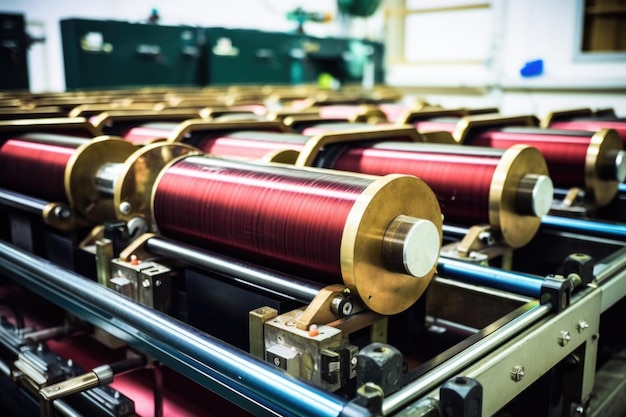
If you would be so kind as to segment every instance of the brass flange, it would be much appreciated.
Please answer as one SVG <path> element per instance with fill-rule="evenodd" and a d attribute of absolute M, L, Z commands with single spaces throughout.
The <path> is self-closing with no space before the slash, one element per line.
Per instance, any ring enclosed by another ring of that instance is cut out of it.
<path fill-rule="evenodd" d="M 366 306 L 375 312 L 386 315 L 396 314 L 410 307 L 423 293 L 434 275 L 441 244 L 442 232 L 442 216 L 438 202 L 432 190 L 421 180 L 415 177 L 395 174 L 378 178 L 369 185 L 357 199 L 348 216 L 341 240 L 341 269 L 344 282 L 347 287 L 354 289 Z M 439 239 L 435 243 L 435 247 L 429 247 L 428 238 L 423 242 L 423 246 L 415 249 L 428 252 L 428 258 L 434 258 L 426 273 L 420 276 L 414 276 L 390 270 L 385 263 L 382 249 L 384 237 L 390 224 L 401 215 L 409 216 L 431 222 L 437 230 Z"/>
<path fill-rule="evenodd" d="M 623 170 L 623 165 L 626 161 L 621 160 L 616 161 L 616 156 L 622 149 L 622 144 L 621 139 L 615 130 L 611 129 L 601 129 L 593 134 L 590 144 L 587 150 L 585 161 L 585 193 L 591 196 L 589 200 L 599 206 L 603 206 L 611 202 L 617 193 L 619 183 L 617 179 L 616 171 Z M 616 162 L 622 167 L 616 166 Z M 609 171 L 608 176 L 606 171 Z"/>
<path fill-rule="evenodd" d="M 120 175 L 115 184 L 113 203 L 117 219 L 129 221 L 132 217 L 140 216 L 145 219 L 151 219 L 150 212 L 152 189 L 158 175 L 168 163 L 179 156 L 191 154 L 200 154 L 201 152 L 195 148 L 185 144 L 160 142 L 141 147 L 126 159 L 120 171 Z"/>
<path fill-rule="evenodd" d="M 541 223 L 541 217 L 529 213 L 520 214 L 518 203 L 518 194 L 523 181 L 528 174 L 532 174 L 540 176 L 548 176 L 548 170 L 546 162 L 543 156 L 536 148 L 524 145 L 515 145 L 504 152 L 493 175 L 489 195 L 489 221 L 494 230 L 499 234 L 503 242 L 514 248 L 524 246 L 534 237 Z"/>
<path fill-rule="evenodd" d="M 137 148 L 132 144 L 119 138 L 110 136 L 100 136 L 78 147 L 69 160 L 65 170 L 65 190 L 71 207 L 88 220 L 99 222 L 115 219 L 115 210 L 113 206 L 113 199 L 109 196 L 103 196 L 95 182 L 97 171 L 106 164 L 123 163 Z"/>

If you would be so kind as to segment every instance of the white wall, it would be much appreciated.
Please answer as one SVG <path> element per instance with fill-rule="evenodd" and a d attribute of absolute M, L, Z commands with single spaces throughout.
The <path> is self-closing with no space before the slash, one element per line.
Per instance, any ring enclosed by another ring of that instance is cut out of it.
<path fill-rule="evenodd" d="M 458 11 L 468 17 L 454 28 L 440 28 L 433 33 L 405 39 L 405 48 L 409 49 L 420 43 L 431 43 L 431 49 L 436 50 L 441 37 L 439 32 L 445 30 L 454 32 L 447 35 L 460 45 L 470 45 L 456 51 L 460 57 L 471 57 L 464 62 L 441 62 L 413 63 L 400 59 L 389 62 L 387 83 L 398 86 L 410 86 L 417 96 L 448 107 L 484 105 L 498 106 L 504 114 L 530 113 L 542 116 L 553 110 L 577 107 L 612 107 L 621 115 L 626 116 L 626 58 L 619 59 L 580 59 L 578 33 L 582 0 L 490 0 L 490 7 L 479 10 L 484 21 L 485 16 L 492 21 L 478 25 L 479 20 L 470 18 L 477 10 Z M 428 0 L 406 0 L 407 7 L 459 6 L 487 2 L 470 0 L 447 0 L 439 3 Z M 535 77 L 523 78 L 519 71 L 526 62 L 539 59 L 544 61 L 544 73 Z M 490 37 L 483 36 L 486 29 L 491 32 Z M 435 13 L 427 13 L 428 17 L 436 18 Z M 432 87 L 439 87 L 441 91 L 435 93 Z M 404 0 L 391 0 L 402 4 Z M 483 43 L 472 46 L 470 42 Z"/>

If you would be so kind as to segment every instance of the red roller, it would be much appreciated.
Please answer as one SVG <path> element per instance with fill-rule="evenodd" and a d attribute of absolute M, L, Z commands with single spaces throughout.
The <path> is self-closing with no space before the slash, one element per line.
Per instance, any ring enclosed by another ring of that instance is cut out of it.
<path fill-rule="evenodd" d="M 162 233 L 181 238 L 192 237 L 197 241 L 239 252 L 271 263 L 278 262 L 303 269 L 308 275 L 320 273 L 332 277 L 341 277 L 339 257 L 342 233 L 349 213 L 357 197 L 372 181 L 368 179 L 356 178 L 339 183 L 333 180 L 332 175 L 293 170 L 287 172 L 270 167 L 253 166 L 249 168 L 229 162 L 195 157 L 177 162 L 163 173 L 155 190 L 153 207 L 155 221 Z M 324 227 L 319 226 L 322 218 Z"/>
<path fill-rule="evenodd" d="M 151 143 L 157 140 L 162 140 L 168 138 L 171 134 L 180 124 L 174 123 L 149 123 L 143 125 L 129 128 L 126 132 L 121 135 L 126 141 L 139 145 Z"/>
<path fill-rule="evenodd" d="M 325 167 L 377 175 L 383 175 L 395 172 L 419 177 L 428 184 L 437 197 L 446 221 L 464 224 L 489 224 L 501 241 L 513 247 L 521 247 L 530 241 L 540 225 L 540 218 L 548 212 L 552 199 L 553 189 L 551 180 L 547 175 L 547 167 L 543 156 L 534 148 L 518 144 L 507 150 L 476 147 L 460 147 L 456 145 L 413 143 L 381 142 L 373 145 L 363 144 L 343 151 L 333 159 L 329 159 Z"/>
<path fill-rule="evenodd" d="M 46 144 L 15 139 L 9 139 L 0 148 L 0 184 L 4 187 L 35 197 L 52 201 L 67 201 L 64 184 L 66 166 L 75 149 L 71 147 Z"/>
<path fill-rule="evenodd" d="M 372 125 L 367 123 L 353 122 L 332 122 L 330 123 L 320 123 L 306 128 L 302 130 L 302 133 L 307 136 L 311 136 L 325 134 L 331 132 L 355 130 L 362 130 L 373 129 Z M 386 127 L 393 127 L 394 125 L 387 123 L 378 123 L 375 128 Z"/>
<path fill-rule="evenodd" d="M 257 131 L 242 131 L 230 133 L 226 136 L 212 137 L 208 137 L 199 141 L 197 147 L 204 152 L 214 156 L 229 158 L 246 159 L 260 159 L 271 153 L 279 151 L 288 150 L 300 151 L 304 148 L 309 137 L 297 134 L 278 133 Z"/>
<path fill-rule="evenodd" d="M 391 103 L 382 103 L 377 107 L 385 114 L 387 118 L 390 122 L 395 122 L 404 114 L 411 109 L 411 108 L 401 104 Z"/>
<path fill-rule="evenodd" d="M 437 118 L 430 120 L 421 120 L 413 123 L 413 124 L 418 132 L 424 132 L 441 131 L 448 132 L 452 134 L 454 133 L 457 127 L 457 123 L 459 119 L 445 118 Z"/>
<path fill-rule="evenodd" d="M 412 151 L 407 148 L 385 148 L 385 143 L 380 146 L 369 145 L 354 147 L 341 154 L 331 168 L 335 169 L 377 175 L 385 175 L 391 173 L 400 173 L 417 176 L 426 182 L 435 193 L 445 217 L 450 220 L 477 222 L 489 222 L 489 196 L 492 179 L 500 158 L 455 155 L 450 153 L 423 153 Z"/>
<path fill-rule="evenodd" d="M 570 130 L 576 130 L 597 131 L 603 129 L 613 129 L 618 133 L 625 148 L 626 146 L 626 120 L 622 119 L 618 120 L 599 120 L 588 119 L 584 120 L 557 121 L 550 124 L 550 128 Z"/>
<path fill-rule="evenodd" d="M 591 143 L 591 135 L 563 134 L 555 134 L 549 131 L 542 132 L 536 129 L 527 132 L 515 129 L 506 129 L 498 131 L 490 131 L 484 132 L 471 140 L 468 144 L 479 146 L 484 146 L 505 149 L 517 144 L 525 144 L 537 148 L 545 157 L 552 180 L 557 185 L 563 187 L 579 186 L 585 183 L 585 165 L 588 149 Z"/>
<path fill-rule="evenodd" d="M 431 189 L 416 177 L 401 175 L 377 177 L 308 169 L 296 169 L 281 165 L 254 164 L 199 156 L 187 156 L 164 169 L 156 180 L 152 196 L 152 212 L 155 225 L 164 235 L 182 239 L 286 272 L 293 273 L 325 283 L 342 282 L 354 291 L 369 308 L 382 314 L 394 314 L 407 308 L 422 294 L 434 272 L 441 242 L 441 212 Z"/>

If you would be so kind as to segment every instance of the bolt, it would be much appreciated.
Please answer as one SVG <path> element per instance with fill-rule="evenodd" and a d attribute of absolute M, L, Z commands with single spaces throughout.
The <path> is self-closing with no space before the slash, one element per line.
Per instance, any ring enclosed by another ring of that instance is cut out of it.
<path fill-rule="evenodd" d="M 355 357 L 351 358 L 351 362 L 350 360 L 352 366 L 354 367 L 356 366 L 358 361 L 357 357 Z"/>
<path fill-rule="evenodd" d="M 512 369 L 510 374 L 513 381 L 518 382 L 522 380 L 524 378 L 525 374 L 525 369 L 523 365 L 517 365 L 512 368 Z"/>
<path fill-rule="evenodd" d="M 480 232 L 478 237 L 480 241 L 489 246 L 493 245 L 495 243 L 495 239 L 489 231 L 482 231 L 484 232 Z"/>
<path fill-rule="evenodd" d="M 352 313 L 353 307 L 353 306 L 352 302 L 348 301 L 346 301 L 343 306 L 342 312 L 344 316 L 348 316 Z"/>
<path fill-rule="evenodd" d="M 580 405 L 576 407 L 574 411 L 576 413 L 575 415 L 579 416 L 583 416 L 585 411 L 583 406 L 580 406 Z"/>
<path fill-rule="evenodd" d="M 589 324 L 586 320 L 582 319 L 578 322 L 577 327 L 577 329 L 579 333 L 581 333 L 586 330 L 589 326 Z"/>
<path fill-rule="evenodd" d="M 151 285 L 151 283 L 149 279 L 144 279 L 142 282 L 142 286 L 145 288 L 149 288 Z"/>
<path fill-rule="evenodd" d="M 160 287 L 162 283 L 161 280 L 157 280 L 159 279 L 155 280 L 155 285 L 156 287 Z"/>
<path fill-rule="evenodd" d="M 571 335 L 570 335 L 569 331 L 560 331 L 559 337 L 558 338 L 558 342 L 560 346 L 566 346 L 571 339 Z"/>
<path fill-rule="evenodd" d="M 131 211 L 132 206 L 131 205 L 129 202 L 125 201 L 123 202 L 121 202 L 119 206 L 119 211 L 123 214 L 129 214 Z"/>
<path fill-rule="evenodd" d="M 59 206 L 58 206 L 54 208 L 54 215 L 58 218 L 62 220 L 68 220 L 71 216 L 71 212 L 68 208 Z"/>
<path fill-rule="evenodd" d="M 280 366 L 281 360 L 280 362 L 280 358 L 276 357 L 275 357 L 273 361 L 276 366 Z"/>

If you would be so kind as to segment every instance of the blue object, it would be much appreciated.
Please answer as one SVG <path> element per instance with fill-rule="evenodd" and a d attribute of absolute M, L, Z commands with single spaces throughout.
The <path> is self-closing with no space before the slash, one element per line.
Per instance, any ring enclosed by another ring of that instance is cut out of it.
<path fill-rule="evenodd" d="M 526 62 L 524 66 L 520 69 L 520 73 L 522 77 L 531 77 L 538 76 L 543 74 L 544 67 L 543 60 L 539 59 L 540 60 L 535 60 Z"/>
<path fill-rule="evenodd" d="M 543 216 L 541 221 L 542 227 L 551 227 L 557 230 L 569 232 L 586 234 L 598 237 L 613 239 L 621 241 L 626 241 L 626 226 L 619 223 L 604 222 L 555 216 Z"/>
<path fill-rule="evenodd" d="M 498 268 L 488 267 L 478 265 L 466 262 L 440 257 L 437 268 L 438 275 L 442 277 L 455 279 L 472 284 L 486 286 L 497 289 L 511 292 L 530 297 L 537 298 L 541 297 L 541 291 L 543 283 L 543 277 L 535 275 L 509 271 Z"/>

